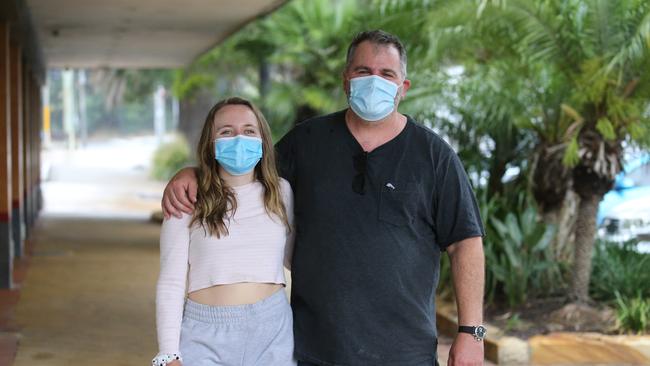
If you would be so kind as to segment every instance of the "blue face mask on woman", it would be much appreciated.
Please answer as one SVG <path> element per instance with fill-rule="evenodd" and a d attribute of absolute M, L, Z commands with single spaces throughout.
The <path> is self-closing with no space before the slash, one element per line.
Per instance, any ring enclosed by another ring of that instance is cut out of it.
<path fill-rule="evenodd" d="M 388 116 L 395 109 L 395 99 L 399 87 L 394 83 L 376 75 L 371 75 L 350 79 L 350 85 L 349 104 L 351 108 L 358 116 L 367 121 L 378 121 Z"/>
<path fill-rule="evenodd" d="M 257 164 L 261 159 L 263 154 L 262 139 L 255 137 L 238 135 L 233 137 L 229 137 L 219 138 L 215 140 L 215 157 L 218 162 L 229 174 L 237 176 L 249 173 Z"/>

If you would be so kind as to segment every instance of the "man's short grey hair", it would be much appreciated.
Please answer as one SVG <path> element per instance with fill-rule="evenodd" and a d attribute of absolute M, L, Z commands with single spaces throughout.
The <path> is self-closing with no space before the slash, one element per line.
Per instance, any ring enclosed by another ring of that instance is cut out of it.
<path fill-rule="evenodd" d="M 368 41 L 375 45 L 388 46 L 392 46 L 396 48 L 399 53 L 401 70 L 403 77 L 406 78 L 407 72 L 407 57 L 405 48 L 397 36 L 381 30 L 372 30 L 358 33 L 354 38 L 348 48 L 346 59 L 346 70 L 348 70 L 355 51 L 359 44 L 365 41 Z"/>

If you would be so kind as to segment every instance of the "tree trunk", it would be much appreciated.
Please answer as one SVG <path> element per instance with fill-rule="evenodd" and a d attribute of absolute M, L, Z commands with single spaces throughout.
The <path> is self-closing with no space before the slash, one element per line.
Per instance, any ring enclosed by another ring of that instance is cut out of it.
<path fill-rule="evenodd" d="M 553 225 L 556 229 L 555 237 L 551 243 L 552 252 L 555 260 L 565 262 L 571 262 L 573 258 L 572 244 L 575 238 L 575 230 L 578 207 L 580 199 L 578 195 L 569 189 L 561 206 L 543 212 L 543 221 L 548 225 Z"/>
<path fill-rule="evenodd" d="M 570 297 L 575 301 L 582 303 L 588 302 L 589 298 L 588 292 L 590 280 L 592 256 L 596 232 L 596 217 L 599 204 L 603 195 L 593 194 L 586 197 L 581 197 L 578 209 L 575 234 L 576 232 L 573 270 L 573 275 L 571 281 L 571 290 Z"/>
<path fill-rule="evenodd" d="M 86 70 L 80 69 L 82 70 L 77 70 L 77 81 L 78 103 L 78 109 L 80 132 L 80 142 L 82 147 L 86 147 L 88 142 L 88 123 L 87 112 L 88 108 L 86 98 L 87 81 Z"/>
<path fill-rule="evenodd" d="M 74 83 L 74 71 L 70 70 L 67 70 L 62 72 L 63 86 L 63 114 L 64 126 L 67 137 L 68 145 L 68 149 L 72 150 L 76 148 L 76 127 L 78 123 L 78 111 L 75 105 L 76 101 Z"/>
<path fill-rule="evenodd" d="M 562 145 L 557 145 L 549 146 L 543 142 L 536 150 L 531 177 L 531 186 L 534 197 L 543 213 L 557 211 L 561 211 L 566 195 L 572 184 L 571 170 L 564 165 L 562 161 L 564 150 Z"/>
<path fill-rule="evenodd" d="M 162 84 L 158 84 L 156 88 L 153 93 L 153 106 L 154 110 L 153 115 L 153 128 L 154 132 L 158 145 L 162 144 L 164 137 L 166 128 L 166 115 L 165 105 L 166 89 Z"/>
<path fill-rule="evenodd" d="M 268 115 L 269 112 L 267 104 L 267 98 L 270 87 L 270 66 L 267 61 L 265 56 L 261 56 L 259 63 L 259 86 L 260 104 L 263 114 Z"/>
<path fill-rule="evenodd" d="M 503 185 L 502 178 L 506 171 L 506 168 L 508 161 L 499 157 L 502 155 L 498 155 L 494 157 L 493 156 L 490 166 L 488 186 L 488 196 L 492 197 L 496 195 L 503 195 Z M 497 149 L 494 150 L 497 151 Z"/>
<path fill-rule="evenodd" d="M 178 131 L 183 134 L 192 150 L 197 146 L 201 131 L 207 115 L 209 111 L 216 101 L 212 91 L 208 89 L 202 89 L 191 97 L 181 100 L 179 104 L 179 118 Z"/>
<path fill-rule="evenodd" d="M 613 186 L 616 174 L 620 171 L 620 165 L 621 145 L 620 141 L 606 141 L 594 128 L 584 128 L 579 134 L 580 154 L 581 161 L 572 170 L 574 190 L 580 197 L 580 202 L 576 221 L 574 262 L 570 296 L 575 301 L 585 303 L 590 299 L 588 294 L 591 271 L 591 264 L 593 249 L 596 237 L 596 217 L 599 204 L 603 197 Z M 595 126 L 596 122 L 590 122 L 586 126 Z"/>

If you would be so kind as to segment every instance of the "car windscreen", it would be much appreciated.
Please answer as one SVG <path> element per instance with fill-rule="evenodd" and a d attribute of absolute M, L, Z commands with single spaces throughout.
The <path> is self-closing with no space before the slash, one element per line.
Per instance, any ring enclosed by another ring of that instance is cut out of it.
<path fill-rule="evenodd" d="M 625 174 L 625 180 L 630 179 L 634 184 L 634 186 L 650 186 L 650 163 L 646 164 L 642 165 L 636 169 L 635 169 L 629 173 Z"/>

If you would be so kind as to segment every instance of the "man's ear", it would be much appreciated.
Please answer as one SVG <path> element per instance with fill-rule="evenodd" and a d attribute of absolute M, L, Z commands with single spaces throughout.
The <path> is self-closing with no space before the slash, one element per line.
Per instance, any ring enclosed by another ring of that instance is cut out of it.
<path fill-rule="evenodd" d="M 401 99 L 402 99 L 405 97 L 406 93 L 410 87 L 411 86 L 411 82 L 409 79 L 405 79 L 402 84 Z"/>
<path fill-rule="evenodd" d="M 343 72 L 342 75 L 342 82 L 344 93 L 347 95 L 345 96 L 349 96 L 349 80 L 345 72 Z"/>

